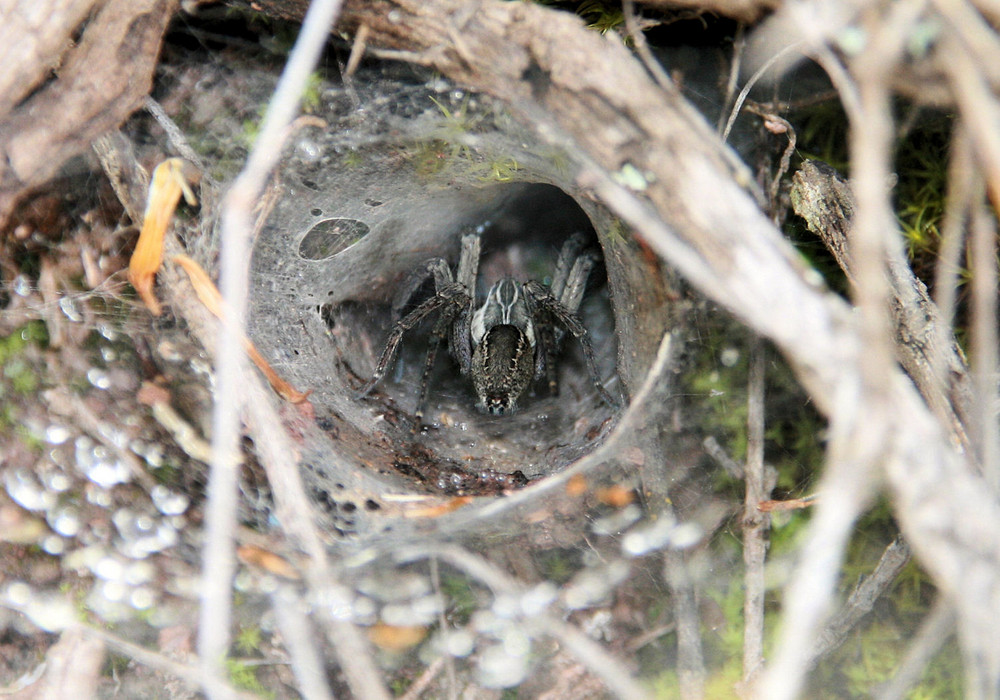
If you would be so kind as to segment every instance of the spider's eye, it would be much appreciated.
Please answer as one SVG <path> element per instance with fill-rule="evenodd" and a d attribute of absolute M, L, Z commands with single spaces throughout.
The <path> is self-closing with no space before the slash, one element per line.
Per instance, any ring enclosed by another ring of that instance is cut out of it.
<path fill-rule="evenodd" d="M 488 413 L 495 415 L 503 415 L 512 412 L 513 407 L 509 400 L 509 396 L 489 396 L 485 403 Z"/>

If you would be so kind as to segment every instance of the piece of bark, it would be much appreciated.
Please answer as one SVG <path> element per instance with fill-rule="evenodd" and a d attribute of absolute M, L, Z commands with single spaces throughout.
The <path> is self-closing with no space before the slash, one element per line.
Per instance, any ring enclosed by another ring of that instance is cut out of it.
<path fill-rule="evenodd" d="M 938 418 L 950 428 L 954 442 L 969 458 L 976 459 L 967 431 L 972 403 L 971 381 L 963 354 L 950 331 L 942 333 L 940 313 L 922 281 L 917 278 L 904 260 L 892 260 L 888 267 L 893 296 L 891 303 L 898 360 Z M 833 168 L 819 161 L 806 161 L 794 175 L 791 196 L 794 211 L 805 220 L 809 230 L 818 235 L 833 255 L 849 280 L 853 282 L 853 265 L 848 252 L 848 237 L 856 202 L 850 186 Z"/>
<path fill-rule="evenodd" d="M 82 8 L 71 0 L 51 6 L 57 22 L 50 23 L 35 19 L 39 11 L 32 0 L 22 0 L 4 14 L 4 23 L 27 28 L 37 25 L 37 42 L 29 59 L 17 54 L 25 48 L 20 41 L 0 45 L 0 64 L 15 65 L 31 86 L 50 70 L 56 70 L 56 77 L 27 96 L 23 83 L 8 84 L 0 94 L 0 228 L 21 196 L 54 176 L 68 159 L 85 151 L 98 136 L 114 128 L 139 107 L 150 90 L 163 34 L 176 8 L 177 0 L 110 0 L 105 3 L 90 3 L 94 11 L 77 43 L 65 51 L 66 36 L 78 28 Z"/>

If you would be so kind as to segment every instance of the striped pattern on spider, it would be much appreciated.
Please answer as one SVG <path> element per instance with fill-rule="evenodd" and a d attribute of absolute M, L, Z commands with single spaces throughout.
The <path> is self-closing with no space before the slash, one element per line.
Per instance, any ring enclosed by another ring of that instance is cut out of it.
<path fill-rule="evenodd" d="M 567 240 L 560 251 L 550 287 L 535 281 L 520 282 L 507 276 L 492 286 L 481 305 L 476 305 L 475 293 L 484 225 L 463 236 L 458 266 L 454 274 L 444 259 L 432 258 L 419 268 L 407 288 L 411 295 L 429 276 L 433 276 L 436 293 L 395 323 L 371 379 L 360 391 L 359 398 L 371 392 L 390 368 L 405 333 L 433 314 L 439 314 L 432 333 L 422 377 L 416 415 L 419 421 L 427 397 L 429 380 L 441 340 L 447 336 L 451 354 L 459 364 L 462 375 L 470 377 L 477 397 L 477 410 L 494 415 L 512 414 L 531 384 L 545 376 L 551 393 L 557 394 L 556 356 L 564 335 L 569 332 L 581 343 L 589 373 L 598 393 L 611 406 L 618 405 L 605 389 L 598 373 L 593 350 L 587 331 L 577 315 L 590 271 L 595 261 L 594 255 L 583 251 L 583 237 L 576 235 Z"/>

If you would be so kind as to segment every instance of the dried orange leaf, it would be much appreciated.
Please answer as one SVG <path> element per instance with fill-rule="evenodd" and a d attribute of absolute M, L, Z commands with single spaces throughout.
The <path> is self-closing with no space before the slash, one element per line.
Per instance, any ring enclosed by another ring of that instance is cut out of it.
<path fill-rule="evenodd" d="M 469 496 L 454 497 L 448 501 L 438 505 L 415 508 L 404 512 L 404 517 L 411 518 L 422 518 L 426 517 L 431 518 L 439 517 L 454 511 L 472 502 L 473 498 Z"/>
<path fill-rule="evenodd" d="M 277 394 L 289 402 L 297 404 L 306 400 L 312 391 L 300 392 L 278 375 L 263 357 L 248 338 L 244 338 L 244 346 L 249 357 L 265 376 Z"/>
<path fill-rule="evenodd" d="M 148 381 L 144 381 L 137 392 L 136 397 L 140 403 L 151 406 L 161 403 L 169 403 L 170 397 L 169 391 L 163 387 Z"/>
<path fill-rule="evenodd" d="M 173 258 L 173 262 L 177 264 L 186 272 L 198 298 L 207 309 L 220 320 L 223 316 L 223 302 L 221 294 L 205 270 L 193 259 L 185 255 L 178 255 Z"/>
<path fill-rule="evenodd" d="M 588 484 L 586 478 L 581 474 L 576 474 L 568 480 L 565 486 L 566 494 L 572 497 L 577 497 L 583 495 L 588 490 Z"/>
<path fill-rule="evenodd" d="M 426 637 L 427 629 L 421 626 L 398 626 L 378 623 L 368 629 L 368 636 L 375 645 L 384 650 L 391 651 L 403 651 L 414 646 L 419 643 Z"/>
<path fill-rule="evenodd" d="M 635 499 L 635 493 L 632 489 L 619 485 L 614 485 L 606 487 L 602 487 L 595 490 L 595 495 L 600 502 L 614 507 L 623 507 L 632 503 Z"/>
<path fill-rule="evenodd" d="M 223 300 L 219 291 L 209 276 L 197 262 L 185 255 L 174 256 L 173 261 L 185 270 L 199 299 L 212 314 L 221 319 L 224 311 Z M 283 398 L 293 403 L 299 403 L 305 400 L 311 392 L 299 392 L 277 374 L 248 338 L 244 336 L 242 340 L 245 350 L 250 358 L 266 377 L 274 390 Z"/>
<path fill-rule="evenodd" d="M 812 506 L 816 499 L 815 495 L 802 498 L 785 500 L 766 500 L 758 503 L 758 510 L 765 512 L 770 512 L 803 509 Z"/>
<path fill-rule="evenodd" d="M 153 281 L 162 261 L 163 241 L 168 226 L 182 194 L 189 203 L 195 205 L 197 201 L 184 176 L 184 161 L 179 158 L 169 158 L 155 168 L 150 186 L 141 232 L 129 264 L 128 279 L 153 315 L 160 315 L 161 307 L 153 291 Z"/>
<path fill-rule="evenodd" d="M 246 564 L 258 567 L 278 576 L 292 580 L 301 580 L 301 575 L 295 567 L 282 557 L 272 552 L 255 545 L 245 544 L 238 547 L 236 552 L 239 559 Z"/>

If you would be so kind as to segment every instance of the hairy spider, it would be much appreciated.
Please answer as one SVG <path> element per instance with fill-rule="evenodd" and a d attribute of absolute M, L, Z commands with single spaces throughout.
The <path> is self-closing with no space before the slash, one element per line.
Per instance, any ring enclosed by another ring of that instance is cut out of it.
<path fill-rule="evenodd" d="M 428 391 L 429 378 L 441 340 L 448 335 L 450 351 L 459 364 L 462 375 L 471 377 L 477 397 L 476 409 L 495 415 L 510 414 L 516 410 L 518 401 L 533 382 L 545 376 L 552 395 L 558 394 L 555 357 L 566 331 L 581 341 L 591 379 L 603 400 L 613 407 L 616 403 L 604 388 L 599 376 L 587 331 L 576 314 L 595 258 L 582 250 L 584 240 L 578 235 L 567 240 L 560 252 L 551 285 L 547 287 L 535 281 L 519 282 L 507 276 L 495 283 L 480 306 L 475 306 L 475 293 L 481 246 L 480 236 L 485 226 L 480 226 L 472 233 L 463 236 L 459 263 L 454 275 L 445 260 L 437 258 L 425 262 L 404 288 L 404 303 L 429 276 L 433 276 L 436 290 L 434 295 L 422 303 L 395 324 L 370 381 L 362 388 L 359 397 L 367 395 L 384 377 L 394 358 L 404 334 L 434 312 L 439 313 L 431 338 L 421 382 L 416 416 L 420 419 Z"/>

